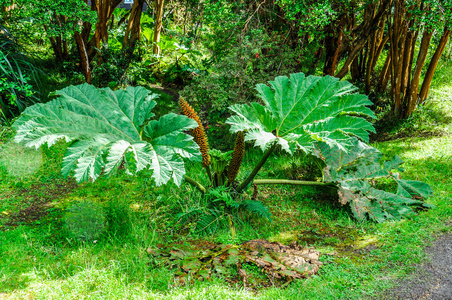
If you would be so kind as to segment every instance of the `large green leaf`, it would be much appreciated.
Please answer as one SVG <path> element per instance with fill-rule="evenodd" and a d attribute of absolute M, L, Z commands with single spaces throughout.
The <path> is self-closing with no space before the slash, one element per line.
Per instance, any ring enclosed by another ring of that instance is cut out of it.
<path fill-rule="evenodd" d="M 400 172 L 404 170 L 399 166 L 404 162 L 396 156 L 392 161 L 382 162 L 383 154 L 375 148 L 365 144 L 354 137 L 351 141 L 352 145 L 347 153 L 336 146 L 330 147 L 325 143 L 318 143 L 313 153 L 324 161 L 326 166 L 323 171 L 324 175 L 324 181 L 335 183 L 338 187 L 339 199 L 342 205 L 349 204 L 352 212 L 357 219 L 362 220 L 368 218 L 380 222 L 386 219 L 396 219 L 413 214 L 415 207 L 431 208 L 432 206 L 419 200 L 431 196 L 433 192 L 428 184 L 412 180 L 402 180 L 399 173 L 393 173 L 394 169 Z M 393 193 L 378 189 L 374 186 L 375 179 L 384 177 L 393 180 L 397 185 L 397 192 Z"/>
<path fill-rule="evenodd" d="M 354 136 L 367 141 L 369 131 L 374 132 L 373 125 L 361 116 L 375 118 L 374 113 L 366 106 L 372 104 L 365 95 L 358 94 L 355 87 L 347 81 L 340 81 L 336 78 L 328 76 L 324 77 L 312 76 L 305 77 L 302 72 L 288 76 L 281 76 L 269 82 L 270 86 L 263 84 L 258 84 L 256 89 L 264 105 L 257 103 L 234 105 L 229 108 L 235 114 L 227 119 L 226 123 L 231 124 L 231 132 L 247 131 L 245 139 L 249 141 L 255 141 L 255 145 L 265 149 L 276 142 L 286 151 L 290 153 L 297 149 L 301 149 L 308 153 L 316 141 L 322 141 L 331 146 L 335 146 L 345 150 L 350 144 L 350 137 Z"/>
<path fill-rule="evenodd" d="M 201 156 L 198 147 L 191 136 L 182 132 L 199 126 L 196 122 L 184 116 L 173 114 L 164 115 L 158 120 L 150 120 L 155 115 L 150 111 L 156 104 L 157 95 L 142 87 L 129 87 L 124 90 L 98 89 L 88 84 L 70 86 L 54 93 L 59 98 L 44 104 L 37 104 L 26 109 L 14 124 L 17 133 L 15 138 L 16 142 L 23 142 L 26 146 L 38 148 L 46 143 L 51 146 L 61 139 L 71 143 L 63 160 L 62 173 L 67 177 L 73 170 L 76 181 L 96 180 L 101 174 L 112 175 L 122 164 L 127 172 L 133 174 L 145 169 L 151 169 L 156 185 L 162 185 L 173 179 L 179 186 L 185 173 L 183 158 L 200 162 Z"/>

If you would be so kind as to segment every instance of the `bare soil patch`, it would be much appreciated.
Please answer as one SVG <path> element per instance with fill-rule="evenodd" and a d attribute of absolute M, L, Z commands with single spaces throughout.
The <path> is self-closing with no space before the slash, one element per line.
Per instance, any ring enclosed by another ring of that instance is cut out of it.
<path fill-rule="evenodd" d="M 54 183 L 48 185 L 44 184 L 36 184 L 28 188 L 19 189 L 7 196 L 3 201 L 8 201 L 8 199 L 20 199 L 17 210 L 6 215 L 4 214 L 0 215 L 0 219 L 7 219 L 4 225 L 3 229 L 10 227 L 15 227 L 20 224 L 29 224 L 46 217 L 48 208 L 53 201 L 60 199 L 72 191 L 77 185 L 74 180 L 67 180 Z"/>

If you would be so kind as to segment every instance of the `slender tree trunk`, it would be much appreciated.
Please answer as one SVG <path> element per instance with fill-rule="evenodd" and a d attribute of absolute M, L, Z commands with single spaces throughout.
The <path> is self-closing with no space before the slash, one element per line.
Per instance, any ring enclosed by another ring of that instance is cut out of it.
<path fill-rule="evenodd" d="M 409 29 L 404 31 L 405 37 L 405 38 L 401 60 L 402 61 L 401 68 L 400 87 L 400 91 L 402 99 L 403 100 L 405 95 L 406 95 L 406 90 L 409 83 L 408 81 L 409 79 L 409 75 L 411 72 L 410 68 L 409 70 L 410 65 L 412 49 L 412 45 L 413 39 L 415 35 Z M 402 106 L 404 106 L 404 104 L 402 100 Z"/>
<path fill-rule="evenodd" d="M 371 67 L 372 73 L 375 68 L 378 61 L 378 59 L 383 51 L 384 47 L 385 46 L 389 39 L 389 34 L 386 34 L 379 43 L 379 45 L 375 55 L 375 60 L 374 58 L 373 63 Z M 384 28 L 383 26 L 383 30 L 384 32 Z"/>
<path fill-rule="evenodd" d="M 411 91 L 412 72 L 413 68 L 413 64 L 415 49 L 416 42 L 418 37 L 419 31 L 416 31 L 414 35 L 411 38 L 410 51 L 409 56 L 410 56 L 408 64 L 403 93 L 404 94 L 403 107 L 403 114 L 406 115 L 406 112 L 410 103 Z"/>
<path fill-rule="evenodd" d="M 100 53 L 96 49 L 101 49 L 104 44 L 108 44 L 108 22 L 112 16 L 114 10 L 123 0 L 91 0 L 91 10 L 97 12 L 98 20 L 95 26 L 95 30 L 94 35 L 90 38 L 92 25 L 88 22 L 84 22 L 80 33 L 76 32 L 74 35 L 79 52 L 82 69 L 86 82 L 91 83 L 91 63 L 97 54 L 99 60 L 99 64 L 102 63 L 102 58 Z M 89 0 L 84 0 L 87 5 Z"/>
<path fill-rule="evenodd" d="M 421 103 L 422 102 L 424 102 L 427 98 L 430 87 L 433 77 L 435 71 L 438 64 L 440 58 L 444 50 L 449 38 L 450 34 L 450 29 L 446 27 L 437 47 L 428 67 L 419 95 Z"/>
<path fill-rule="evenodd" d="M 374 32 L 374 38 L 372 39 L 370 55 L 367 62 L 366 71 L 365 83 L 366 93 L 368 94 L 372 88 L 371 81 L 371 77 L 374 73 L 374 69 L 383 49 L 384 45 L 388 39 L 388 35 L 384 36 L 384 26 L 385 20 L 381 20 L 379 26 L 381 28 L 379 32 Z"/>
<path fill-rule="evenodd" d="M 49 39 L 53 51 L 55 56 L 55 61 L 58 63 L 63 61 L 63 51 L 61 45 L 61 40 L 60 43 L 59 43 L 57 38 L 50 36 Z"/>
<path fill-rule="evenodd" d="M 155 0 L 155 7 L 156 11 L 155 16 L 155 23 L 154 38 L 153 40 L 154 44 L 153 53 L 157 55 L 161 54 L 160 53 L 160 49 L 158 45 L 157 44 L 160 40 L 160 35 L 162 28 L 163 8 L 164 4 L 164 0 Z"/>
<path fill-rule="evenodd" d="M 61 37 L 57 36 L 49 36 L 49 40 L 51 44 L 51 46 L 55 56 L 55 61 L 58 63 L 62 61 L 63 61 L 63 50 L 61 42 Z M 44 30 L 47 32 L 48 32 L 48 28 L 45 24 L 44 26 Z"/>
<path fill-rule="evenodd" d="M 388 24 L 390 36 L 391 62 L 391 92 L 394 114 L 399 116 L 402 105 L 401 85 L 402 87 L 402 73 L 404 57 L 405 43 L 407 37 L 408 23 L 406 16 L 406 9 L 404 0 L 397 0 L 394 4 L 394 11 L 392 16 L 388 16 Z"/>
<path fill-rule="evenodd" d="M 354 60 L 351 65 L 350 71 L 352 80 L 352 82 L 357 82 L 359 79 L 361 75 L 360 76 L 359 60 L 359 56 L 357 56 Z"/>
<path fill-rule="evenodd" d="M 371 20 L 365 20 L 366 24 L 363 28 L 353 44 L 353 47 L 348 56 L 344 65 L 341 69 L 335 76 L 339 78 L 343 78 L 348 72 L 352 63 L 356 57 L 361 51 L 364 47 L 369 37 L 372 32 L 378 29 L 377 26 L 381 19 L 383 19 L 392 1 L 393 0 L 382 0 L 378 11 L 375 15 Z"/>
<path fill-rule="evenodd" d="M 378 76 L 377 88 L 377 92 L 379 93 L 383 93 L 388 85 L 389 80 L 391 77 L 391 70 L 390 72 L 391 66 L 391 55 L 389 52 L 386 56 L 386 59 L 382 70 L 381 68 L 380 76 Z"/>
<path fill-rule="evenodd" d="M 343 29 L 345 21 L 345 15 L 342 15 L 336 24 L 331 23 L 331 24 L 327 26 L 325 40 L 324 38 L 325 51 L 326 57 L 325 55 L 325 60 L 323 72 L 325 76 L 326 75 L 334 76 L 338 62 L 339 53 L 341 49 L 341 47 L 343 36 Z"/>
<path fill-rule="evenodd" d="M 423 34 L 422 40 L 420 46 L 415 68 L 413 74 L 410 86 L 410 94 L 407 93 L 408 99 L 406 99 L 407 104 L 405 112 L 405 117 L 407 117 L 413 113 L 415 109 L 419 99 L 418 94 L 419 85 L 421 73 L 427 56 L 430 43 L 431 39 L 433 35 L 434 31 L 426 29 Z"/>
<path fill-rule="evenodd" d="M 380 74 L 377 85 L 377 91 L 380 93 L 384 92 L 386 90 L 387 86 L 388 83 L 391 77 L 391 73 L 390 68 L 391 70 L 391 57 L 390 53 L 388 53 L 383 67 Z"/>
<path fill-rule="evenodd" d="M 75 36 L 76 43 L 78 47 L 79 53 L 81 59 L 81 63 L 82 71 L 85 77 L 85 81 L 88 83 L 91 83 L 91 71 L 89 57 L 87 52 L 86 45 L 80 33 L 79 32 L 75 32 L 74 36 Z"/>
<path fill-rule="evenodd" d="M 371 87 L 371 72 L 373 63 L 377 49 L 376 50 L 377 44 L 377 33 L 374 33 L 369 45 L 368 52 L 368 57 L 365 72 L 365 90 L 366 94 L 369 94 Z"/>
<path fill-rule="evenodd" d="M 123 49 L 130 48 L 133 50 L 137 41 L 140 39 L 141 31 L 141 26 L 140 19 L 141 21 L 142 8 L 145 1 L 143 0 L 135 0 L 130 15 L 123 41 Z"/>

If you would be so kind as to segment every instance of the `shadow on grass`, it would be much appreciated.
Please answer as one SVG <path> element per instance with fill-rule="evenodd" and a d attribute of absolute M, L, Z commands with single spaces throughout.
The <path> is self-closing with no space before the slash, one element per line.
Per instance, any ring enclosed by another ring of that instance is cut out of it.
<path fill-rule="evenodd" d="M 394 119 L 391 112 L 389 112 L 375 124 L 376 133 L 371 133 L 370 138 L 371 142 L 379 142 L 396 140 L 404 138 L 424 138 L 447 136 L 451 133 L 441 128 L 442 127 L 452 123 L 452 116 L 447 112 L 435 106 L 429 107 L 425 107 L 422 106 L 407 119 Z"/>

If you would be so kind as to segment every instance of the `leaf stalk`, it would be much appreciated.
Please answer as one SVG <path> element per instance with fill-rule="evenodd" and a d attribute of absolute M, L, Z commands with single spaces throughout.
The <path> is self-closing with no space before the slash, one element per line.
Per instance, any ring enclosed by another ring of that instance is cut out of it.
<path fill-rule="evenodd" d="M 197 189 L 203 194 L 207 192 L 207 189 L 202 185 L 195 180 L 191 178 L 186 175 L 184 175 L 184 177 L 185 181 Z"/>
<path fill-rule="evenodd" d="M 255 177 L 269 157 L 277 147 L 277 143 L 275 141 L 266 151 L 263 156 L 259 162 L 245 180 L 238 186 L 236 190 L 239 195 L 250 183 Z"/>
<path fill-rule="evenodd" d="M 333 183 L 329 183 L 314 181 L 305 181 L 295 180 L 275 179 L 257 179 L 252 182 L 257 185 L 266 184 L 286 184 L 293 185 L 314 186 L 322 186 L 336 188 L 338 187 Z"/>

